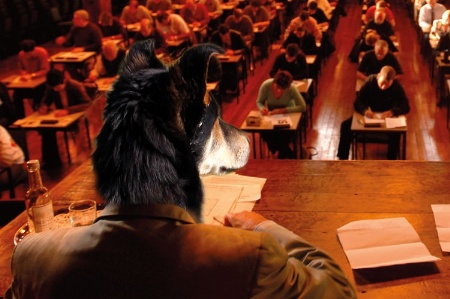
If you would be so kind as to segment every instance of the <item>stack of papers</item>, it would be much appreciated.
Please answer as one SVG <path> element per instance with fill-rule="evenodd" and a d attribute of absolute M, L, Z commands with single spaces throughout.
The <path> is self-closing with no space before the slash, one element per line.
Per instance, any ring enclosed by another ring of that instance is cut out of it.
<path fill-rule="evenodd" d="M 432 262 L 440 259 L 432 255 L 421 241 L 417 233 L 408 221 L 403 217 L 398 218 L 392 218 L 373 220 L 364 220 L 352 222 L 342 227 L 337 230 L 339 239 L 351 266 L 354 269 L 372 268 L 413 263 Z"/>
<path fill-rule="evenodd" d="M 381 117 L 377 115 L 379 114 L 375 114 L 374 118 L 371 118 L 364 116 L 364 126 L 367 127 L 380 127 L 381 125 L 381 124 L 385 123 L 385 120 L 381 118 Z"/>
<path fill-rule="evenodd" d="M 266 180 L 265 178 L 261 178 L 239 175 L 234 173 L 222 176 L 211 175 L 202 177 L 202 181 L 204 190 L 204 201 L 202 214 L 204 223 L 209 224 L 223 225 L 223 219 L 226 214 L 231 212 L 235 213 L 246 210 L 252 210 L 255 202 L 261 198 L 261 192 Z"/>
<path fill-rule="evenodd" d="M 435 220 L 436 227 L 438 234 L 440 244 L 442 251 L 446 252 L 450 252 L 450 204 L 434 204 L 436 205 L 431 205 Z"/>

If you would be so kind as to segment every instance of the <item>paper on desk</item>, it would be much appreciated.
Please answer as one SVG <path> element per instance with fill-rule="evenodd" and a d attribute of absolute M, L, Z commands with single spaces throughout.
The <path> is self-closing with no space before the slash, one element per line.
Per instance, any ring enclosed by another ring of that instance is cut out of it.
<path fill-rule="evenodd" d="M 239 175 L 234 173 L 232 174 L 222 176 L 218 176 L 214 175 L 202 177 L 202 181 L 204 186 L 211 184 L 226 185 L 239 186 L 243 188 L 238 201 L 240 202 L 251 201 L 258 201 L 261 197 L 261 191 L 267 179 L 263 178 Z"/>
<path fill-rule="evenodd" d="M 351 266 L 354 269 L 371 268 L 412 263 L 429 262 L 439 260 L 439 258 L 432 256 L 426 247 L 421 241 L 419 236 L 409 222 L 403 217 L 392 218 L 373 220 L 364 220 L 352 222 L 342 227 L 337 230 L 339 239 Z"/>
<path fill-rule="evenodd" d="M 261 196 L 261 191 L 267 179 L 233 174 L 229 174 L 224 176 L 214 176 L 216 175 L 202 177 L 202 181 L 204 189 L 204 208 L 203 215 L 205 223 L 220 224 L 224 217 L 229 212 L 234 212 L 234 213 L 246 210 L 252 210 L 255 203 Z"/>
<path fill-rule="evenodd" d="M 442 251 L 446 252 L 450 252 L 450 204 L 435 204 L 431 205 L 434 215 L 436 227 L 438 234 L 440 244 Z"/>
<path fill-rule="evenodd" d="M 366 116 L 364 116 L 364 123 L 369 124 L 380 124 L 385 123 L 385 120 L 381 118 L 381 114 L 377 113 L 375 113 L 374 116 L 374 118 L 370 118 Z"/>
<path fill-rule="evenodd" d="M 227 213 L 232 212 L 235 205 L 243 189 L 243 186 L 224 185 L 216 184 L 205 184 L 204 187 L 204 200 L 202 214 L 203 218 L 203 222 L 207 224 L 222 224 L 214 219 L 216 219 L 223 221 L 224 217 Z"/>
<path fill-rule="evenodd" d="M 393 128 L 406 127 L 406 117 L 403 115 L 401 116 L 390 118 L 385 118 L 386 128 Z"/>
<path fill-rule="evenodd" d="M 271 122 L 274 127 L 279 126 L 293 127 L 292 126 L 292 122 L 289 116 L 285 114 L 276 114 L 274 115 L 264 116 L 264 121 L 267 122 Z"/>

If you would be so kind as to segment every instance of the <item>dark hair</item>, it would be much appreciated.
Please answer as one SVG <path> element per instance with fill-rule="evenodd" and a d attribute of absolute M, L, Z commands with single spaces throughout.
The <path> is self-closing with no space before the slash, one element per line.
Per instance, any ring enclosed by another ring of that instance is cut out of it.
<path fill-rule="evenodd" d="M 35 41 L 30 39 L 25 39 L 27 40 L 23 40 L 20 44 L 20 48 L 25 52 L 30 52 L 34 50 L 35 46 Z"/>
<path fill-rule="evenodd" d="M 316 10 L 318 6 L 317 2 L 315 1 L 310 1 L 308 4 L 308 8 L 312 10 Z"/>
<path fill-rule="evenodd" d="M 156 17 L 157 21 L 161 23 L 163 20 L 167 19 L 169 15 L 168 14 L 166 11 L 159 10 L 157 11 L 157 15 Z"/>
<path fill-rule="evenodd" d="M 300 12 L 300 16 L 299 16 L 302 21 L 307 20 L 309 18 L 309 14 L 308 11 L 303 10 L 303 11 Z"/>
<path fill-rule="evenodd" d="M 233 12 L 233 14 L 235 18 L 239 18 L 239 17 L 243 16 L 243 12 L 242 9 L 236 8 L 235 8 Z"/>
<path fill-rule="evenodd" d="M 259 0 L 251 0 L 250 2 L 250 6 L 255 7 L 260 7 L 261 5 L 261 4 Z"/>
<path fill-rule="evenodd" d="M 293 80 L 293 79 L 292 75 L 288 72 L 283 70 L 283 71 L 276 72 L 278 73 L 274 76 L 273 82 L 277 84 L 280 87 L 285 89 L 289 87 L 291 84 Z"/>
<path fill-rule="evenodd" d="M 297 44 L 293 43 L 291 43 L 287 45 L 286 50 L 286 54 L 290 57 L 294 57 L 298 55 L 299 48 Z"/>
<path fill-rule="evenodd" d="M 48 71 L 46 75 L 47 84 L 52 87 L 54 87 L 63 83 L 64 81 L 64 73 L 61 71 L 54 69 L 52 69 Z"/>
<path fill-rule="evenodd" d="M 225 24 L 221 24 L 220 26 L 219 24 L 218 31 L 219 33 L 223 35 L 224 34 L 225 34 L 229 32 L 229 27 Z"/>

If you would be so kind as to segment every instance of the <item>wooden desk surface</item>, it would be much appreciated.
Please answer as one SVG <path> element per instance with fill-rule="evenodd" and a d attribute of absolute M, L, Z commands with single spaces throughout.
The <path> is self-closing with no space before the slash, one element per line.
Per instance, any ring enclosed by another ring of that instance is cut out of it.
<path fill-rule="evenodd" d="M 359 298 L 406 298 L 423 299 L 448 298 L 450 291 L 450 255 L 442 253 L 439 244 L 431 204 L 450 204 L 450 162 L 388 161 L 321 161 L 299 160 L 250 160 L 246 166 L 237 172 L 240 174 L 267 178 L 260 201 L 256 203 L 254 210 L 284 226 L 325 250 L 337 261 L 355 286 Z M 410 265 L 360 271 L 352 271 L 337 237 L 336 229 L 355 220 L 389 218 L 392 217 L 405 217 L 413 226 L 431 253 L 441 259 L 435 263 Z M 87 162 L 78 168 L 50 191 L 56 204 L 67 206 L 70 200 L 78 198 L 98 198 L 95 193 L 91 165 Z M 13 247 L 13 237 L 18 228 L 27 220 L 24 212 L 0 230 L 0 294 L 4 293 L 11 280 L 10 267 L 10 258 Z"/>
<path fill-rule="evenodd" d="M 96 52 L 92 51 L 82 52 L 76 52 L 64 51 L 56 54 L 50 57 L 50 61 L 54 63 L 80 63 L 85 61 L 90 58 L 95 56 Z"/>
<path fill-rule="evenodd" d="M 69 114 L 65 116 L 59 117 L 55 117 L 55 111 L 53 111 L 45 115 L 41 115 L 37 112 L 36 112 L 22 119 L 20 119 L 13 123 L 13 126 L 19 126 L 25 129 L 64 129 L 68 127 L 79 119 L 84 116 L 85 112 L 80 112 Z M 52 124 L 44 124 L 40 122 L 47 120 L 56 120 L 59 122 Z"/>
<path fill-rule="evenodd" d="M 274 130 L 288 130 L 295 131 L 297 130 L 300 123 L 302 113 L 288 113 L 284 115 L 290 118 L 292 126 L 290 128 L 286 128 L 274 129 L 274 128 L 273 124 L 269 121 L 264 121 L 264 117 L 262 120 L 259 126 L 248 126 L 245 119 L 240 128 L 240 129 L 245 131 L 252 132 L 258 132 Z"/>
<path fill-rule="evenodd" d="M 300 93 L 304 94 L 308 93 L 308 91 L 312 84 L 313 80 L 312 78 L 306 78 L 308 79 L 298 80 L 294 80 L 292 83 L 297 89 Z"/>
<path fill-rule="evenodd" d="M 46 77 L 44 76 L 39 77 L 28 80 L 25 81 L 21 79 L 19 75 L 12 75 L 10 76 L 2 79 L 1 82 L 6 85 L 7 89 L 33 89 L 39 86 L 40 86 L 46 82 Z"/>
<path fill-rule="evenodd" d="M 364 126 L 364 116 L 356 112 L 354 112 L 351 125 L 351 131 L 354 132 L 364 132 L 362 133 L 371 132 L 377 132 L 388 133 L 392 132 L 401 133 L 406 133 L 407 131 L 407 126 L 405 127 L 390 128 L 386 128 L 386 124 L 384 122 L 379 125 L 381 126 L 373 126 L 375 127 L 367 126 L 369 127 Z"/>

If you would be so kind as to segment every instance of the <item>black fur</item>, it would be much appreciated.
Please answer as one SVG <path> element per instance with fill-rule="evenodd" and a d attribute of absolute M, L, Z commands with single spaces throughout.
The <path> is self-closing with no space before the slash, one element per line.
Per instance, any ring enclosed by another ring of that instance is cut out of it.
<path fill-rule="evenodd" d="M 134 44 L 125 61 L 121 74 L 107 95 L 107 103 L 104 113 L 104 125 L 97 139 L 97 148 L 93 155 L 93 163 L 97 178 L 97 188 L 104 201 L 122 205 L 154 203 L 178 205 L 188 210 L 195 218 L 200 219 L 203 194 L 197 164 L 201 154 L 200 144 L 194 140 L 200 138 L 196 131 L 201 126 L 203 118 L 211 113 L 218 114 L 216 104 L 208 105 L 204 103 L 208 65 L 217 67 L 218 63 L 214 55 L 223 51 L 214 45 L 201 45 L 188 49 L 181 58 L 171 66 L 165 67 L 155 56 L 153 50 L 154 46 L 152 41 Z"/>

